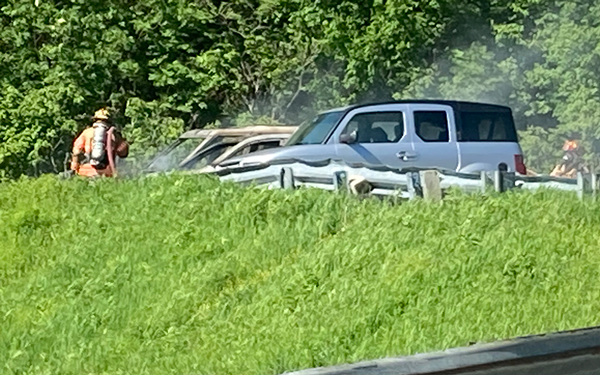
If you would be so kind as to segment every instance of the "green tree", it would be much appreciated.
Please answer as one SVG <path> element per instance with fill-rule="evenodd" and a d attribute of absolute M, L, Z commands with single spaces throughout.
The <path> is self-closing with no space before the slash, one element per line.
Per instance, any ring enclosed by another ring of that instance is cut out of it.
<path fill-rule="evenodd" d="M 597 71 L 599 33 L 594 20 L 599 14 L 599 5 L 557 0 L 476 0 L 465 2 L 454 0 L 421 1 L 413 0 L 230 0 L 164 0 L 87 2 L 83 0 L 6 0 L 0 8 L 0 176 L 12 177 L 61 170 L 64 157 L 76 133 L 89 124 L 91 114 L 100 106 L 110 106 L 129 139 L 134 140 L 132 155 L 153 153 L 180 132 L 190 128 L 254 123 L 302 123 L 322 109 L 353 103 L 418 96 L 490 101 L 512 106 L 530 166 L 546 172 L 563 139 L 571 131 L 581 132 L 590 151 L 600 137 Z"/>

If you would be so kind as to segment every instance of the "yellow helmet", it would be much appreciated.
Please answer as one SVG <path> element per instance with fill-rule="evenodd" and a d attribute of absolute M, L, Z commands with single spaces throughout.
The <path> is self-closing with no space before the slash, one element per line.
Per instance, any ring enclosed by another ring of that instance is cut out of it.
<path fill-rule="evenodd" d="M 94 115 L 94 119 L 97 120 L 108 120 L 109 116 L 109 113 L 107 109 L 106 108 L 102 108 L 102 109 L 97 110 Z"/>

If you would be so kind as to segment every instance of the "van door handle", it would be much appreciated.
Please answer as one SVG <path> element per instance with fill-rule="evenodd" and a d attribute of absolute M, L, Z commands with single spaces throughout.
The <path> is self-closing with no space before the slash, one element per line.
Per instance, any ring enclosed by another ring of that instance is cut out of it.
<path fill-rule="evenodd" d="M 403 161 L 413 160 L 417 158 L 417 155 L 406 151 L 401 151 L 397 153 L 396 152 L 396 156 Z"/>

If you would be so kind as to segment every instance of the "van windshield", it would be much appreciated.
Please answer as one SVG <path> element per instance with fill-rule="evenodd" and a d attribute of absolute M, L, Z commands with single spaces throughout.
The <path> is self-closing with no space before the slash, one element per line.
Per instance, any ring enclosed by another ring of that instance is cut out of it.
<path fill-rule="evenodd" d="M 288 146 L 296 145 L 319 144 L 323 143 L 343 114 L 343 111 L 337 111 L 320 114 L 310 123 L 302 125 L 290 138 L 285 145 Z"/>

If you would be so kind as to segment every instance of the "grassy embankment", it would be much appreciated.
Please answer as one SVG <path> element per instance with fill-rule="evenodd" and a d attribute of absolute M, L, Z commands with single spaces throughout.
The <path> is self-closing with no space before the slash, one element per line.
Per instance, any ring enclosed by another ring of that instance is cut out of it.
<path fill-rule="evenodd" d="M 600 320 L 600 204 L 578 201 L 573 195 L 561 193 L 510 193 L 498 198 L 451 196 L 441 204 L 413 202 L 394 207 L 374 200 L 361 201 L 320 191 L 255 191 L 194 176 L 176 176 L 117 182 L 58 181 L 51 178 L 0 184 L 0 374 L 275 374 L 289 370 L 446 348 L 480 341 L 594 325 Z"/>

